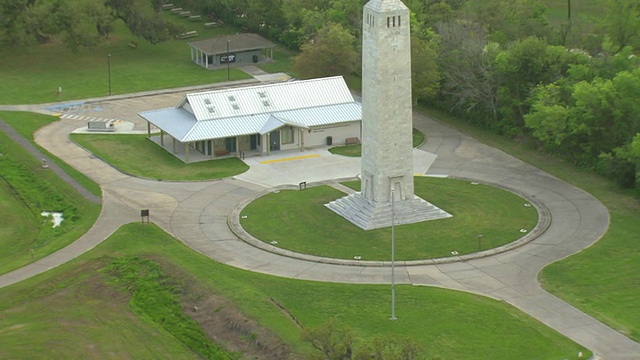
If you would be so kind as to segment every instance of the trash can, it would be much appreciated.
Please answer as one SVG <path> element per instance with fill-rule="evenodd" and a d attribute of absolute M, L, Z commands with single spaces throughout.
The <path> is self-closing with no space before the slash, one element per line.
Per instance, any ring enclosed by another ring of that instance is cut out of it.
<path fill-rule="evenodd" d="M 326 144 L 328 145 L 332 145 L 332 136 L 327 136 L 326 139 Z"/>
<path fill-rule="evenodd" d="M 258 55 L 253 55 L 253 58 L 252 56 L 253 63 L 258 63 L 259 59 Z"/>

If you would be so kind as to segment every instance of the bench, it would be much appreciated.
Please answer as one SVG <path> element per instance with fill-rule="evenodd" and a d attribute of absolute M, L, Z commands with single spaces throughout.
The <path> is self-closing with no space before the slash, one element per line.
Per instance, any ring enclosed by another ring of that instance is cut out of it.
<path fill-rule="evenodd" d="M 190 31 L 183 33 L 177 36 L 178 39 L 185 39 L 198 36 L 199 35 L 197 31 Z"/>
<path fill-rule="evenodd" d="M 191 17 L 190 15 L 188 19 L 191 21 L 200 21 L 202 17 L 200 16 L 202 15 L 192 15 Z"/>
<path fill-rule="evenodd" d="M 345 138 L 345 145 L 355 145 L 360 143 L 359 139 L 356 137 Z"/>
<path fill-rule="evenodd" d="M 132 41 L 130 41 L 128 45 L 132 48 L 137 49 L 138 45 L 136 42 Z"/>
<path fill-rule="evenodd" d="M 170 9 L 170 12 L 173 14 L 177 14 L 183 11 L 183 8 L 179 7 L 178 8 L 174 8 Z"/>
<path fill-rule="evenodd" d="M 183 12 L 179 12 L 179 16 L 182 17 L 188 17 L 192 15 L 191 12 L 192 11 L 181 11 Z"/>
<path fill-rule="evenodd" d="M 219 157 L 222 156 L 226 156 L 230 154 L 230 151 L 226 149 L 220 149 L 215 151 L 215 156 Z"/>
<path fill-rule="evenodd" d="M 217 22 L 213 21 L 215 22 L 208 22 L 204 24 L 205 29 L 206 28 L 210 28 L 217 27 L 219 26 Z"/>
<path fill-rule="evenodd" d="M 173 8 L 174 6 L 174 4 L 170 3 L 168 4 L 163 4 L 163 6 L 162 6 L 164 10 L 169 10 Z"/>

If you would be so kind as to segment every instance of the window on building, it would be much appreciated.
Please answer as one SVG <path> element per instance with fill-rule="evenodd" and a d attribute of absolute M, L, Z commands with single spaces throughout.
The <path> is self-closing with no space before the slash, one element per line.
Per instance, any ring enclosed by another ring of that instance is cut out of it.
<path fill-rule="evenodd" d="M 287 126 L 283 128 L 282 128 L 280 132 L 281 132 L 281 143 L 284 144 L 290 144 L 294 142 L 294 134 L 293 129 L 291 126 Z"/>

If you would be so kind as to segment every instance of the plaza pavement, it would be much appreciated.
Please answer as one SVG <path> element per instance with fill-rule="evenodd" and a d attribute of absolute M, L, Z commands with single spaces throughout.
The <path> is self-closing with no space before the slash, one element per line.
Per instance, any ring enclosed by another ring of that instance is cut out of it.
<path fill-rule="evenodd" d="M 391 281 L 389 268 L 384 266 L 346 265 L 331 264 L 265 251 L 240 240 L 229 228 L 229 215 L 242 203 L 278 185 L 286 184 L 296 186 L 300 181 L 317 182 L 357 176 L 360 170 L 359 159 L 331 155 L 322 149 L 302 153 L 315 156 L 280 162 L 263 163 L 267 158 L 249 158 L 250 170 L 233 178 L 202 182 L 178 182 L 156 181 L 131 177 L 118 171 L 70 141 L 68 133 L 87 124 L 67 117 L 41 129 L 34 136 L 38 144 L 100 184 L 103 190 L 103 210 L 96 224 L 76 242 L 54 254 L 13 272 L 0 276 L 0 287 L 4 287 L 42 272 L 70 260 L 94 247 L 125 223 L 139 221 L 139 209 L 150 209 L 150 220 L 195 250 L 214 259 L 236 267 L 267 274 L 299 279 L 349 283 L 386 284 Z M 447 126 L 416 112 L 413 125 L 427 134 L 428 140 L 417 153 L 416 172 L 426 171 L 427 175 L 456 177 L 507 188 L 545 207 L 552 219 L 546 231 L 532 241 L 516 249 L 486 257 L 456 262 L 414 266 L 396 265 L 395 283 L 440 287 L 471 292 L 505 301 L 593 351 L 598 359 L 640 359 L 640 345 L 543 290 L 537 280 L 538 273 L 546 265 L 575 253 L 593 244 L 606 232 L 609 222 L 608 211 L 600 202 L 590 195 L 500 151 L 484 145 Z M 183 93 L 192 89 L 90 100 L 101 103 L 99 115 L 130 122 L 135 130 L 146 130 L 146 124 L 136 116 L 139 111 L 161 107 L 174 106 Z M 17 106 L 11 109 L 48 113 L 43 106 Z M 268 158 L 289 157 L 293 154 L 281 153 Z M 402 308 L 395 313 L 402 320 Z"/>

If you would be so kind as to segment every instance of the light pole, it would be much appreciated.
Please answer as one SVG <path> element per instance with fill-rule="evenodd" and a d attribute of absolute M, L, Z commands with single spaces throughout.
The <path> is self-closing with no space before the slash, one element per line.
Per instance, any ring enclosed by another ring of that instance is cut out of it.
<path fill-rule="evenodd" d="M 390 320 L 396 320 L 395 311 L 395 250 L 395 234 L 394 230 L 395 224 L 394 193 L 394 189 L 392 186 L 391 191 L 391 315 Z"/>
<path fill-rule="evenodd" d="M 477 249 L 481 250 L 482 246 L 482 242 L 483 234 L 479 234 L 477 235 L 478 241 L 478 246 L 479 248 Z"/>
<path fill-rule="evenodd" d="M 108 54 L 107 58 L 108 68 L 108 94 L 110 97 L 112 93 L 111 76 L 111 69 L 110 64 L 111 54 Z"/>
<path fill-rule="evenodd" d="M 231 40 L 227 39 L 227 59 L 227 81 L 230 81 L 230 60 L 229 47 L 230 41 Z"/>

